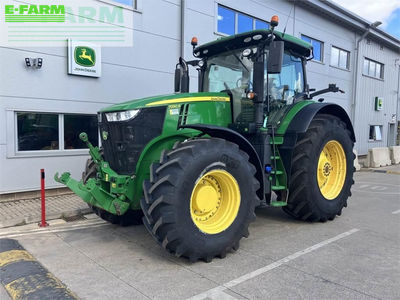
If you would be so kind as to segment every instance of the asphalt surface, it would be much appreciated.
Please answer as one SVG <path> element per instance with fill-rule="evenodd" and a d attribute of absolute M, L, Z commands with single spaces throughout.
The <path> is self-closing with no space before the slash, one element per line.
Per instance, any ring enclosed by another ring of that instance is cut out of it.
<path fill-rule="evenodd" d="M 352 188 L 353 195 L 349 200 L 349 206 L 334 221 L 323 223 L 305 223 L 291 219 L 278 208 L 257 209 L 257 219 L 250 227 L 250 238 L 242 240 L 240 249 L 223 259 L 216 258 L 210 263 L 199 262 L 191 263 L 183 258 L 175 258 L 157 245 L 142 226 L 122 227 L 106 224 L 95 216 L 89 215 L 88 220 L 51 226 L 47 229 L 39 229 L 33 226 L 0 229 L 0 237 L 14 238 L 46 268 L 81 299 L 184 299 L 192 297 L 196 299 L 400 299 L 400 175 L 366 172 L 358 172 L 355 176 L 356 183 Z M 7 299 L 7 293 L 0 286 L 0 299 Z"/>

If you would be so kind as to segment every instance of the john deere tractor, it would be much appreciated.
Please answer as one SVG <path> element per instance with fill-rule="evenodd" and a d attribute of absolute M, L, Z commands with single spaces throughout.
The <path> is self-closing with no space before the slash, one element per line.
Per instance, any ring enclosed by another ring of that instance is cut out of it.
<path fill-rule="evenodd" d="M 346 206 L 353 180 L 353 147 L 355 140 L 352 124 L 344 109 L 335 104 L 323 102 L 321 98 L 314 100 L 318 95 L 329 92 L 342 92 L 334 83 L 319 91 L 310 89 L 306 79 L 306 63 L 312 56 L 312 46 L 298 38 L 273 30 L 279 24 L 274 16 L 269 30 L 256 30 L 227 37 L 199 46 L 196 39 L 192 40 L 194 60 L 188 61 L 180 58 L 175 70 L 175 93 L 131 101 L 106 108 L 97 113 L 102 147 L 93 147 L 84 132 L 79 137 L 87 144 L 91 157 L 80 181 L 71 178 L 69 173 L 54 176 L 56 180 L 66 185 L 92 207 L 95 213 L 107 221 L 124 225 L 143 222 L 152 237 L 164 248 L 178 257 L 183 256 L 195 261 L 200 259 L 208 262 L 215 257 L 224 257 L 228 252 L 238 249 L 241 238 L 249 235 L 249 223 L 255 220 L 255 208 L 268 206 L 279 207 L 295 218 L 311 222 L 333 220 Z M 198 93 L 189 93 L 189 66 L 198 70 Z"/>

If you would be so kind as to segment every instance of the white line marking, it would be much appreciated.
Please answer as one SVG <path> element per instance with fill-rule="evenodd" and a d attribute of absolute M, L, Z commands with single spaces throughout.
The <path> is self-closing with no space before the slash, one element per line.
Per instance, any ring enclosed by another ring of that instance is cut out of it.
<path fill-rule="evenodd" d="M 346 237 L 360 230 L 355 228 L 314 245 L 303 250 L 297 252 L 281 259 L 275 262 L 254 271 L 232 280 L 224 284 L 194 296 L 187 299 L 192 300 L 200 300 L 214 297 L 218 296 L 222 292 L 244 282 L 276 268 L 297 258 L 304 255 L 316 250 L 331 243 Z"/>
<path fill-rule="evenodd" d="M 366 186 L 374 185 L 378 184 L 383 185 L 391 186 L 399 188 L 399 185 L 395 184 L 391 184 L 378 182 L 370 182 L 358 181 L 357 180 L 356 185 L 361 184 L 369 184 Z"/>
<path fill-rule="evenodd" d="M 393 211 L 392 214 L 399 214 L 400 212 L 400 208 L 399 210 Z"/>
<path fill-rule="evenodd" d="M 400 192 L 399 193 L 393 192 L 394 193 L 388 192 L 381 192 L 377 191 L 365 190 L 361 190 L 354 188 L 352 188 L 352 191 L 359 192 L 361 192 L 375 194 L 392 195 L 398 195 Z"/>
<path fill-rule="evenodd" d="M 382 191 L 382 190 L 386 190 L 387 188 L 388 187 L 378 186 L 374 186 L 370 188 L 373 190 Z"/>

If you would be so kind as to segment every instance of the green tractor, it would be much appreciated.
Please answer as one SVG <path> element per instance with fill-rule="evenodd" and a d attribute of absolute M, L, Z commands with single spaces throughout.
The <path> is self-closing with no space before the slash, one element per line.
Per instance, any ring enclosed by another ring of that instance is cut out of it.
<path fill-rule="evenodd" d="M 91 157 L 80 181 L 72 179 L 69 173 L 55 176 L 55 180 L 66 185 L 92 207 L 95 213 L 109 222 L 124 225 L 143 223 L 153 238 L 164 248 L 176 256 L 187 257 L 192 261 L 203 260 L 209 262 L 215 257 L 225 257 L 228 252 L 238 249 L 241 238 L 249 235 L 248 226 L 255 218 L 255 208 L 268 206 L 279 207 L 295 218 L 311 222 L 333 220 L 346 206 L 353 180 L 353 148 L 355 137 L 351 122 L 344 109 L 337 105 L 312 99 L 323 93 L 341 91 L 333 84 L 321 91 L 310 90 L 306 78 L 306 64 L 312 55 L 312 46 L 298 38 L 273 30 L 278 21 L 273 17 L 269 30 L 256 30 L 227 37 L 199 46 L 196 38 L 192 40 L 194 60 L 190 62 L 180 58 L 175 71 L 175 93 L 131 101 L 105 108 L 98 113 L 101 147 L 93 147 L 84 132 L 79 137 L 87 144 Z M 189 66 L 194 66 L 198 72 L 198 93 L 189 93 Z"/>

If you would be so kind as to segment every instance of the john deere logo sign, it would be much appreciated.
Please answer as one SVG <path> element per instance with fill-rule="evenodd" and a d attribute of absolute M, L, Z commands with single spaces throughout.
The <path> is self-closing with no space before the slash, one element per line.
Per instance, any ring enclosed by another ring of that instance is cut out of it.
<path fill-rule="evenodd" d="M 95 50 L 89 47 L 85 47 L 80 46 L 76 47 L 75 46 L 74 56 L 75 62 L 79 65 L 86 67 L 91 67 L 95 65 L 96 61 L 96 55 Z"/>
<path fill-rule="evenodd" d="M 85 76 L 96 77 L 101 77 L 101 46 L 93 43 L 78 41 L 68 39 L 68 72 L 69 74 Z"/>

